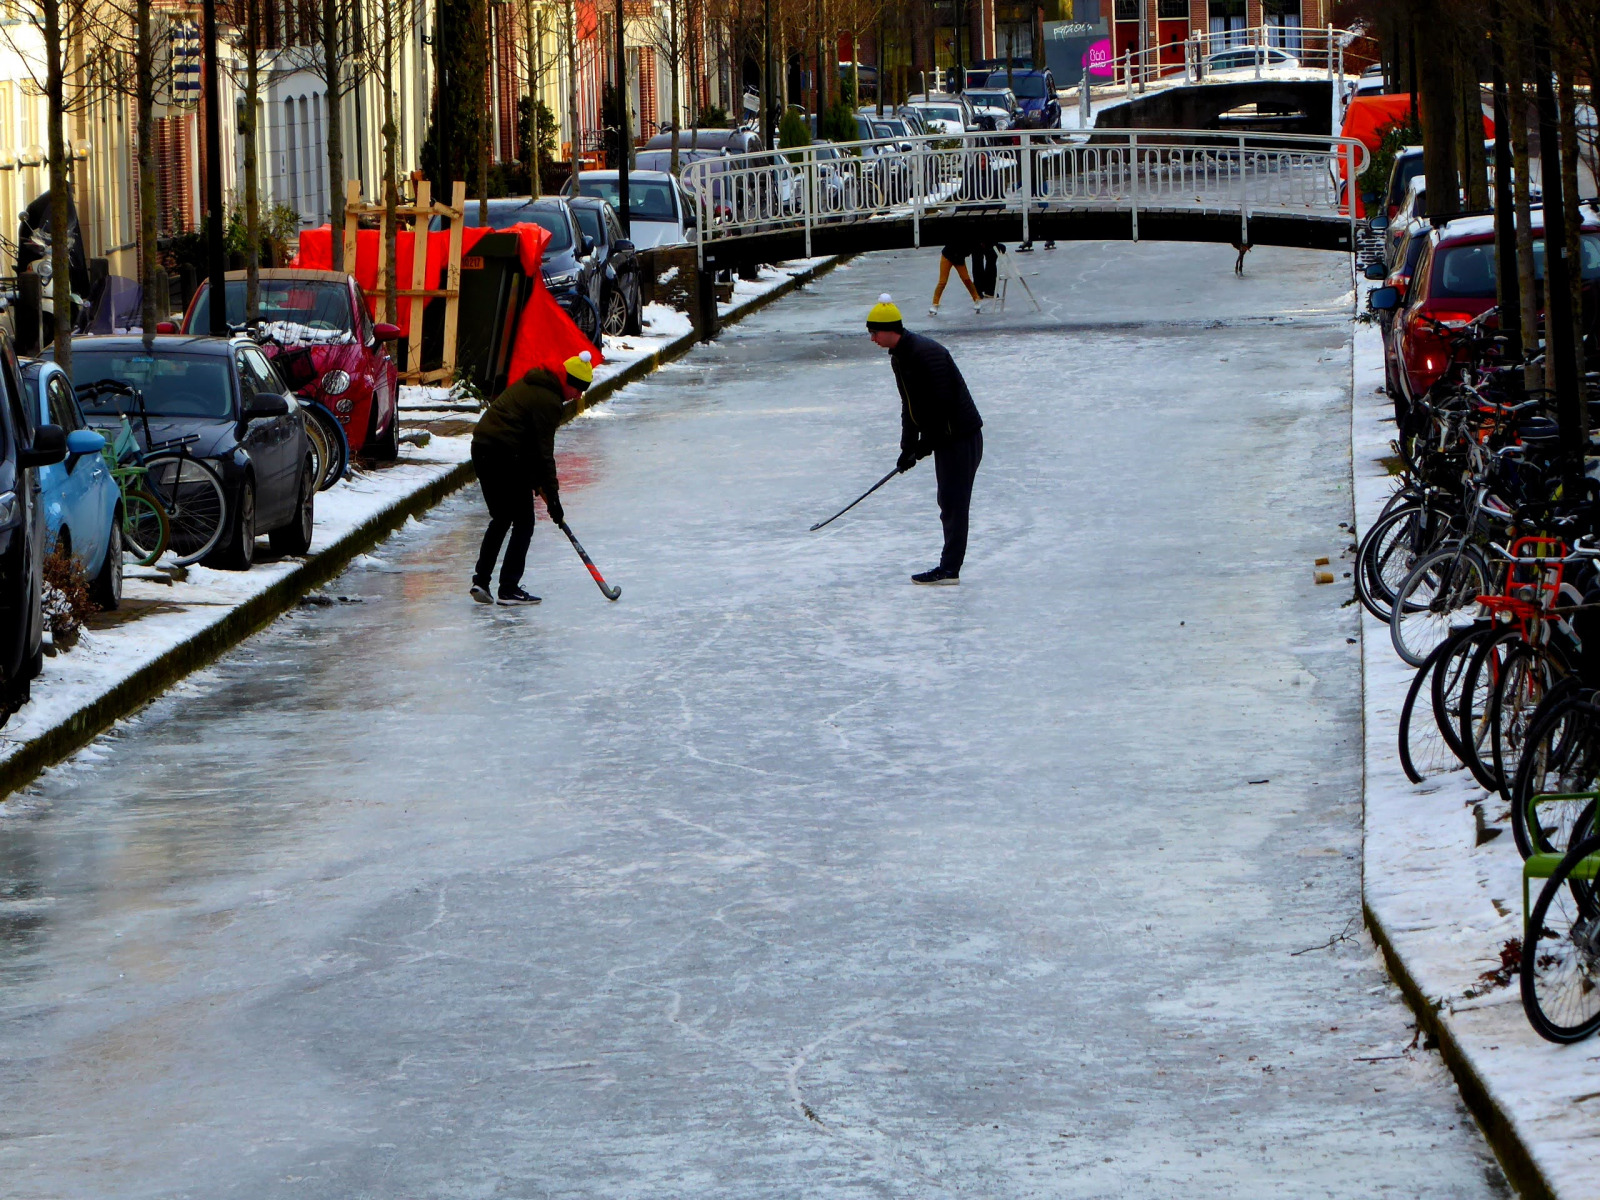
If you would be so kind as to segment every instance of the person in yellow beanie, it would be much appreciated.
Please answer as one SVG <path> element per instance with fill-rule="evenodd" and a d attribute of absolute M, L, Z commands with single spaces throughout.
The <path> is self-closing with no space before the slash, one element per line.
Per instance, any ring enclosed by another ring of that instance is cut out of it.
<path fill-rule="evenodd" d="M 498 395 L 475 427 L 471 456 L 490 515 L 469 593 L 479 603 L 508 605 L 537 604 L 541 600 L 520 587 L 534 524 L 534 491 L 542 495 L 552 521 L 564 523 L 554 453 L 554 434 L 564 418 L 564 403 L 577 399 L 593 382 L 592 354 L 587 350 L 563 363 L 563 379 L 547 368 L 534 368 Z M 502 541 L 506 546 L 496 594 L 489 589 Z"/>
<path fill-rule="evenodd" d="M 934 455 L 939 509 L 944 533 L 944 547 L 937 567 L 912 576 L 913 583 L 928 585 L 957 585 L 966 553 L 972 488 L 983 451 L 982 421 L 962 375 L 946 348 L 931 339 L 905 330 L 900 311 L 886 292 L 868 313 L 867 328 L 874 343 L 888 351 L 901 399 L 902 433 L 898 470 L 904 473 L 929 454 Z"/>

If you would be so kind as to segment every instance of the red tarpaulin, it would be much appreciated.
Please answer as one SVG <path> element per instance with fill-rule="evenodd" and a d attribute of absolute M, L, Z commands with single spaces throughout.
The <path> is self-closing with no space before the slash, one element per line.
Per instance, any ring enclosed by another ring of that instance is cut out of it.
<path fill-rule="evenodd" d="M 1379 149 L 1385 132 L 1393 124 L 1405 124 L 1411 117 L 1411 102 L 1409 94 L 1360 96 L 1352 99 L 1346 111 L 1341 136 L 1358 140 L 1374 153 Z M 1494 124 L 1486 114 L 1484 120 L 1484 138 L 1489 139 L 1494 137 Z M 1365 215 L 1360 196 L 1356 196 L 1357 216 Z M 1346 178 L 1348 167 L 1341 161 L 1340 174 L 1341 180 Z"/>
<path fill-rule="evenodd" d="M 471 226 L 463 229 L 462 252 L 464 265 L 471 247 L 489 233 L 506 233 L 518 237 L 522 268 L 535 285 L 519 317 L 508 378 L 518 380 L 530 369 L 543 366 L 562 378 L 564 361 L 586 349 L 592 352 L 596 366 L 605 361 L 599 351 L 587 340 L 544 287 L 541 268 L 542 250 L 551 235 L 534 224 L 519 224 L 503 230 Z M 374 310 L 379 250 L 378 230 L 358 230 L 354 276 L 367 294 L 368 306 Z M 291 265 L 311 269 L 332 269 L 332 229 L 325 226 L 301 232 L 298 254 Z M 426 251 L 428 286 L 439 286 L 449 258 L 449 231 L 429 231 Z M 402 229 L 396 234 L 397 285 L 402 291 L 412 287 L 414 233 Z M 402 298 L 393 321 L 408 336 L 411 304 Z"/>

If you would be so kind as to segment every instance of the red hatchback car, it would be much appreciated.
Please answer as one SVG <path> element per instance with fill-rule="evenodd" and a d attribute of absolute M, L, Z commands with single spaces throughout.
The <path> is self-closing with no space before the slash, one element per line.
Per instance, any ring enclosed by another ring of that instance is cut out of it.
<path fill-rule="evenodd" d="M 1397 400 L 1408 401 L 1423 396 L 1448 370 L 1453 359 L 1448 336 L 1435 325 L 1458 329 L 1497 304 L 1494 218 L 1478 216 L 1452 220 L 1432 230 L 1390 324 L 1385 342 L 1386 377 L 1391 393 Z M 1585 287 L 1585 337 L 1592 337 L 1597 308 L 1595 291 L 1600 288 L 1600 217 L 1588 206 L 1583 208 L 1582 271 Z M 1532 215 L 1536 278 L 1544 280 L 1543 212 L 1537 208 Z M 1379 302 L 1381 289 L 1373 294 L 1375 308 Z"/>
<path fill-rule="evenodd" d="M 259 305 L 263 333 L 286 348 L 308 348 L 316 377 L 296 390 L 300 398 L 317 402 L 336 417 L 345 432 L 351 454 L 391 460 L 398 455 L 397 369 L 386 345 L 402 336 L 397 325 L 373 323 L 361 286 L 347 273 L 295 268 L 261 269 Z M 184 317 L 182 332 L 206 332 L 209 327 L 209 282 L 198 289 Z M 243 321 L 246 273 L 238 271 L 225 275 L 229 321 Z M 269 357 L 281 352 L 268 343 Z"/>

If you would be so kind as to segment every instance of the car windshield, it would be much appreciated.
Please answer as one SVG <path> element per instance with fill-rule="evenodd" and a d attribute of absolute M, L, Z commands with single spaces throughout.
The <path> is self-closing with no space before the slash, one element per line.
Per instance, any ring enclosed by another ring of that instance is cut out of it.
<path fill-rule="evenodd" d="M 225 419 L 233 415 L 232 387 L 227 357 L 221 354 L 145 353 L 141 346 L 125 350 L 95 349 L 80 341 L 73 348 L 73 373 L 79 380 L 92 381 L 111 379 L 126 383 L 142 391 L 145 409 L 150 416 L 176 416 Z M 108 415 L 131 410 L 132 402 L 127 396 L 99 396 L 82 404 L 86 413 Z"/>
<path fill-rule="evenodd" d="M 1451 247 L 1444 250 L 1435 274 L 1438 281 L 1433 293 L 1442 297 L 1492 299 L 1496 294 L 1495 245 L 1491 242 Z M 1582 277 L 1587 282 L 1600 281 L 1600 235 L 1586 233 L 1581 239 Z M 1537 279 L 1544 279 L 1545 247 L 1543 237 L 1533 241 L 1534 274 Z"/>
<path fill-rule="evenodd" d="M 1027 99 L 1043 99 L 1047 95 L 1043 75 L 1027 75 L 1014 72 L 1009 83 L 1004 71 L 990 75 L 988 82 L 991 87 L 1009 86 L 1016 96 Z"/>
<path fill-rule="evenodd" d="M 630 180 L 628 202 L 629 214 L 632 219 L 669 222 L 677 220 L 671 193 L 671 186 L 665 182 Z M 580 195 L 600 197 L 618 208 L 619 190 L 616 178 L 599 178 L 589 175 L 581 175 L 579 189 Z"/>
<path fill-rule="evenodd" d="M 938 106 L 924 105 L 919 108 L 927 119 L 945 121 L 960 125 L 964 124 L 961 111 L 958 107 L 950 106 Z"/>
<path fill-rule="evenodd" d="M 498 203 L 490 201 L 488 227 L 497 230 L 504 230 L 518 224 L 534 224 L 546 230 L 551 236 L 547 249 L 553 253 L 570 249 L 572 241 L 569 223 L 561 209 L 547 206 L 536 206 L 526 203 Z M 478 203 L 468 203 L 465 225 L 472 228 L 478 225 Z"/>
<path fill-rule="evenodd" d="M 1005 109 L 1007 106 L 1005 93 L 1001 91 L 968 91 L 967 96 L 975 104 Z"/>
<path fill-rule="evenodd" d="M 309 329 L 333 332 L 350 332 L 352 327 L 352 308 L 347 284 L 341 281 L 262 278 L 259 283 L 259 318 L 265 322 L 289 322 Z M 227 280 L 226 285 L 227 322 L 237 325 L 245 321 L 246 280 Z M 210 328 L 210 289 L 208 283 L 201 290 L 186 328 L 204 332 Z"/>

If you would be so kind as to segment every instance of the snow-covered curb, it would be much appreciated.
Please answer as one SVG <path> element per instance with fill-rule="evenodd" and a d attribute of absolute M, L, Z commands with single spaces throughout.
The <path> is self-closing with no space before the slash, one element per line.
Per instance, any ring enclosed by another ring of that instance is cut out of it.
<path fill-rule="evenodd" d="M 434 435 L 424 449 L 404 443 L 399 464 L 373 473 L 359 473 L 318 496 L 314 540 L 308 557 L 259 563 L 248 572 L 226 572 L 193 565 L 176 581 L 163 572 L 129 568 L 124 591 L 125 608 L 147 606 L 150 610 L 125 623 L 84 634 L 74 648 L 46 659 L 43 671 L 32 685 L 32 698 L 0 732 L 0 802 L 45 767 L 73 752 L 107 727 L 281 614 L 307 593 L 335 578 L 354 558 L 473 478 L 469 437 Z M 603 366 L 582 407 L 589 408 L 627 384 L 691 350 L 698 342 L 686 319 L 661 305 L 656 337 L 614 340 L 621 352 Z M 842 259 L 832 256 L 762 267 L 760 281 L 739 281 L 732 304 L 718 306 L 721 324 L 733 323 L 832 268 Z M 448 389 L 406 389 L 401 401 L 406 420 L 459 417 Z"/>
<path fill-rule="evenodd" d="M 1510 834 L 1505 803 L 1480 788 L 1465 768 L 1414 787 L 1407 781 L 1398 760 L 1398 715 L 1413 673 L 1394 653 L 1387 626 L 1364 613 L 1362 631 L 1365 734 L 1364 900 L 1369 927 L 1422 1022 L 1434 1033 L 1467 1102 L 1479 1120 L 1514 1186 L 1526 1197 L 1590 1197 L 1600 1189 L 1600 1041 L 1557 1048 L 1537 1037 L 1525 1019 L 1515 976 L 1504 986 L 1487 977 L 1501 967 L 1501 949 L 1509 939 L 1522 937 L 1522 863 Z M 1394 484 L 1382 459 L 1392 453 L 1393 406 L 1383 392 L 1382 342 L 1376 325 L 1356 325 L 1352 367 L 1352 458 L 1358 531 L 1375 519 Z M 1479 815 L 1498 835 L 1479 846 Z"/>

